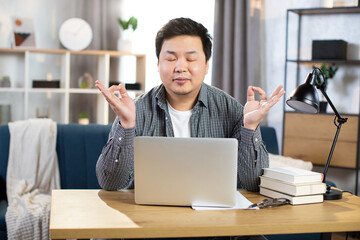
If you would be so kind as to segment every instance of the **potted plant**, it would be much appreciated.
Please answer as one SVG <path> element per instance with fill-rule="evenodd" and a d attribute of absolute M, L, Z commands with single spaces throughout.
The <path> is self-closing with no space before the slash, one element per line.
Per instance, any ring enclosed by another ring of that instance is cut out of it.
<path fill-rule="evenodd" d="M 88 114 L 84 112 L 80 112 L 82 113 L 79 113 L 79 117 L 78 122 L 80 124 L 85 125 L 89 124 Z"/>
<path fill-rule="evenodd" d="M 85 71 L 84 75 L 80 76 L 80 78 L 78 80 L 78 86 L 81 88 L 88 89 L 92 88 L 93 84 L 93 78 L 90 73 L 86 72 Z"/>
<path fill-rule="evenodd" d="M 4 76 L 2 79 L 1 83 L 0 81 L 0 86 L 3 87 L 7 87 L 7 88 L 11 87 L 10 77 L 8 76 Z"/>
<path fill-rule="evenodd" d="M 138 26 L 138 19 L 132 16 L 127 20 L 125 20 L 119 17 L 117 20 L 121 27 L 122 31 L 120 31 L 120 36 L 118 42 L 118 51 L 129 52 L 131 52 L 132 45 L 131 40 L 131 33 L 135 31 L 136 30 Z M 129 30 L 132 29 L 132 32 Z"/>
<path fill-rule="evenodd" d="M 323 62 L 320 68 L 323 73 L 324 76 L 324 80 L 320 75 L 322 74 L 319 72 L 315 71 L 316 75 L 316 80 L 317 84 L 322 85 L 324 85 L 325 92 L 328 86 L 328 80 L 332 79 L 335 75 L 338 69 L 338 67 L 336 67 L 333 65 L 328 65 L 328 66 L 324 63 Z M 326 111 L 327 105 L 328 103 L 327 102 L 321 94 L 321 96 L 319 110 L 320 113 L 325 113 Z M 316 66 L 313 66 L 313 70 L 315 67 Z"/>

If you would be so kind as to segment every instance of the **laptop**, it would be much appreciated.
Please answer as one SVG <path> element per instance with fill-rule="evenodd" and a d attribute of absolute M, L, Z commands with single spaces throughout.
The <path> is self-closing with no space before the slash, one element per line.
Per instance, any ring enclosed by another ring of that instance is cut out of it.
<path fill-rule="evenodd" d="M 238 142 L 237 139 L 225 138 L 183 138 L 161 137 L 135 137 L 134 153 L 135 195 L 135 200 L 136 204 L 157 205 L 190 206 L 233 207 L 236 203 Z"/>

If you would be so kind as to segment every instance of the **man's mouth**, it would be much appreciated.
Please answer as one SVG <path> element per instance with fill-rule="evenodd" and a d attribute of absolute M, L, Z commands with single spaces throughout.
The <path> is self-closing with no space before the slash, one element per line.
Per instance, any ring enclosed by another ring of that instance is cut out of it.
<path fill-rule="evenodd" d="M 183 84 L 191 79 L 183 77 L 177 77 L 173 79 L 173 81 L 179 84 Z"/>

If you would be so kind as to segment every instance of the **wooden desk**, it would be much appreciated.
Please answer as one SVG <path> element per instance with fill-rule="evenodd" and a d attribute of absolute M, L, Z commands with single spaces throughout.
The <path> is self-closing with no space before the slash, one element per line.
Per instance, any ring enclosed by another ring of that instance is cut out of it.
<path fill-rule="evenodd" d="M 345 192 L 342 200 L 327 201 L 319 204 L 287 206 L 257 210 L 226 210 L 196 211 L 188 207 L 146 206 L 134 204 L 134 191 L 128 191 L 112 192 L 100 190 L 53 190 L 52 197 L 50 223 L 50 234 L 52 239 L 79 238 L 138 238 L 216 236 L 228 236 L 278 234 L 295 233 L 360 231 L 360 198 Z M 259 202 L 265 198 L 257 193 L 242 192 L 251 202 Z"/>

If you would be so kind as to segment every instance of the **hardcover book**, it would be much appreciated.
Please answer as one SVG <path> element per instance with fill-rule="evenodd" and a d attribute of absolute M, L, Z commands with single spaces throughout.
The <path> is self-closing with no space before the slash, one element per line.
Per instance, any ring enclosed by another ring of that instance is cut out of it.
<path fill-rule="evenodd" d="M 283 193 L 275 191 L 262 187 L 260 187 L 260 194 L 271 198 L 285 198 L 289 200 L 292 205 L 306 204 L 315 203 L 319 203 L 323 202 L 323 194 L 306 195 L 302 196 L 293 196 Z"/>
<path fill-rule="evenodd" d="M 263 176 L 291 183 L 301 183 L 318 182 L 322 182 L 323 177 L 321 173 L 316 172 L 297 168 L 287 167 L 282 167 L 280 168 L 264 168 L 263 171 Z"/>
<path fill-rule="evenodd" d="M 294 196 L 298 196 L 316 194 L 322 194 L 326 192 L 326 184 L 322 182 L 297 183 L 295 184 L 282 181 L 262 176 L 260 178 L 261 182 L 260 183 L 260 187 L 262 187 L 284 193 L 290 195 Z"/>

